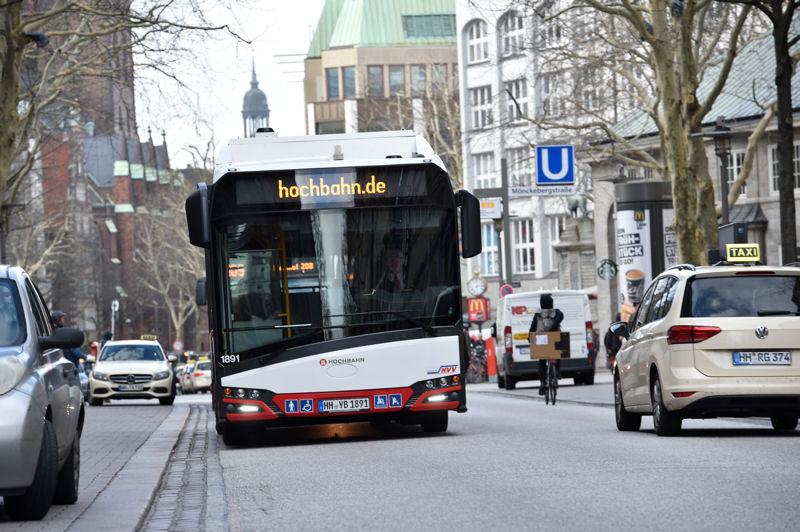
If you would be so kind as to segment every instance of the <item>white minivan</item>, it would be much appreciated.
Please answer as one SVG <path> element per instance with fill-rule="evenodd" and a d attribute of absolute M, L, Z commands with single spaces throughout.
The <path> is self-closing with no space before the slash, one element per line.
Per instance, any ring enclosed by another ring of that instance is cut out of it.
<path fill-rule="evenodd" d="M 590 306 L 587 292 L 579 290 L 554 290 L 547 292 L 543 291 L 515 293 L 504 297 L 498 305 L 498 318 L 496 324 L 496 333 L 499 347 L 497 357 L 498 384 L 500 388 L 514 389 L 518 381 L 538 379 L 538 361 L 531 359 L 528 335 L 534 314 L 540 310 L 539 301 L 542 294 L 549 293 L 553 296 L 554 307 L 561 310 L 565 316 L 560 330 L 570 333 L 570 346 L 571 358 L 561 360 L 561 377 L 574 379 L 575 384 L 594 384 L 596 349 L 594 339 Z"/>

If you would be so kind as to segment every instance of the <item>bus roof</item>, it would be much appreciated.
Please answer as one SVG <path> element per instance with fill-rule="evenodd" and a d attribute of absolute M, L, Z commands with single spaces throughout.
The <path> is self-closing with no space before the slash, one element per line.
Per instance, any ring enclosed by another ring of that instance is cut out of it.
<path fill-rule="evenodd" d="M 220 152 L 215 164 L 214 181 L 230 172 L 246 172 L 366 166 L 385 166 L 434 163 L 446 171 L 444 164 L 425 139 L 412 131 L 375 132 L 288 137 L 279 137 L 274 133 L 257 133 L 255 137 L 232 139 Z"/>

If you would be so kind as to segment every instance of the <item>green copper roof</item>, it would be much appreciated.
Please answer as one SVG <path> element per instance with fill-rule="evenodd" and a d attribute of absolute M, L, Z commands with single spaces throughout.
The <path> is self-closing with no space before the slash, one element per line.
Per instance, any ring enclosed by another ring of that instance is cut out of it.
<path fill-rule="evenodd" d="M 332 48 L 449 45 L 456 46 L 455 6 L 455 0 L 328 0 L 321 16 L 308 56 L 319 57 L 322 51 Z"/>
<path fill-rule="evenodd" d="M 307 57 L 321 57 L 322 50 L 328 49 L 330 40 L 336 25 L 344 0 L 327 0 L 324 6 L 318 23 L 308 52 Z"/>

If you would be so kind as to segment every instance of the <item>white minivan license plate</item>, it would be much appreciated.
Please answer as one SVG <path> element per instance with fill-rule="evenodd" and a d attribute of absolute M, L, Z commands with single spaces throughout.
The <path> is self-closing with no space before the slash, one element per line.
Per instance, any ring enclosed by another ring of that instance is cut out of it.
<path fill-rule="evenodd" d="M 119 387 L 119 391 L 143 391 L 143 385 L 139 384 L 128 385 L 126 384 L 120 384 Z"/>
<path fill-rule="evenodd" d="M 738 366 L 771 365 L 791 365 L 791 352 L 787 351 L 737 351 L 733 353 L 733 365 Z"/>
<path fill-rule="evenodd" d="M 352 398 L 348 399 L 319 400 L 319 412 L 347 412 L 365 410 L 369 410 L 370 406 L 369 398 Z"/>

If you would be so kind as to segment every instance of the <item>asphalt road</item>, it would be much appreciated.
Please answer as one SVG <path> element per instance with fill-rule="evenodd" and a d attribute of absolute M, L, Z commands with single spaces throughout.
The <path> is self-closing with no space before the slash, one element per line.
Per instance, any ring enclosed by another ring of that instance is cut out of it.
<path fill-rule="evenodd" d="M 686 421 L 682 437 L 657 438 L 648 418 L 639 433 L 620 433 L 615 429 L 612 408 L 565 402 L 550 407 L 539 401 L 532 386 L 511 394 L 497 394 L 489 384 L 472 388 L 467 414 L 451 414 L 450 431 L 444 435 L 423 435 L 413 427 L 382 434 L 363 424 L 271 431 L 252 447 L 220 450 L 231 530 L 457 530 L 522 530 L 795 530 L 800 528 L 800 507 L 797 502 L 800 473 L 800 432 L 778 436 L 760 422 L 722 420 Z M 563 394 L 602 394 L 603 383 L 596 387 L 562 388 Z"/>

